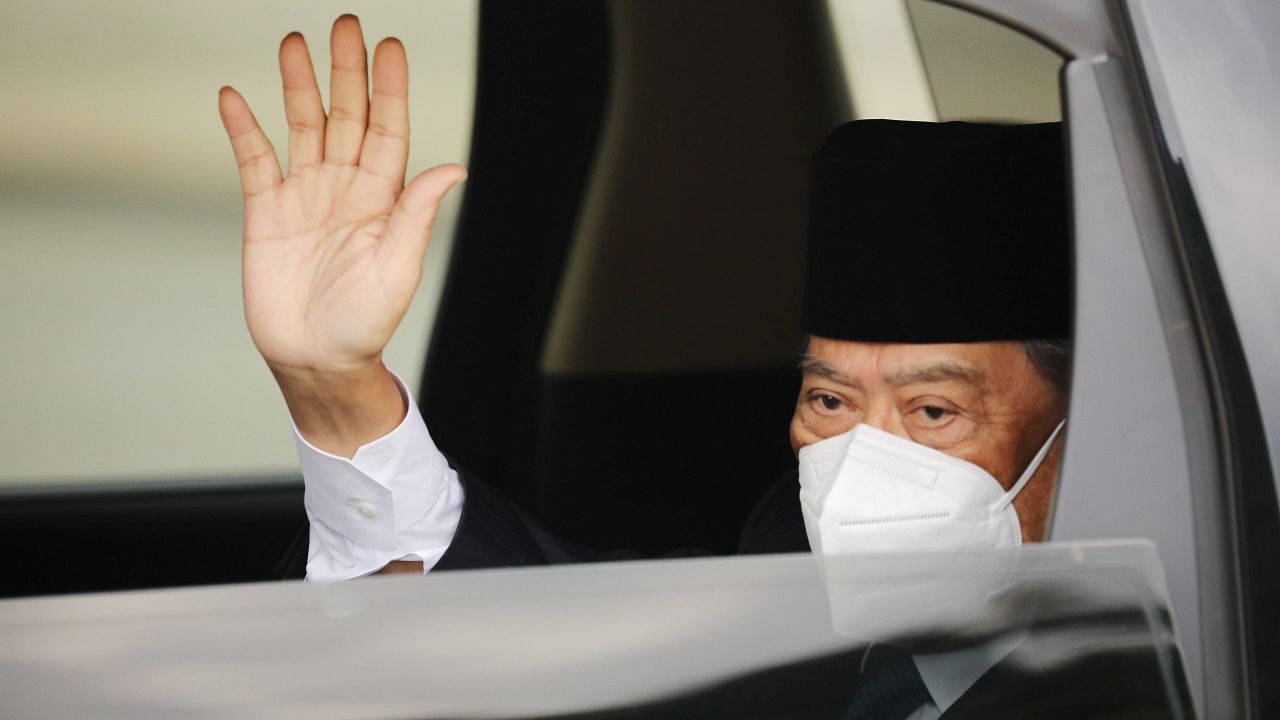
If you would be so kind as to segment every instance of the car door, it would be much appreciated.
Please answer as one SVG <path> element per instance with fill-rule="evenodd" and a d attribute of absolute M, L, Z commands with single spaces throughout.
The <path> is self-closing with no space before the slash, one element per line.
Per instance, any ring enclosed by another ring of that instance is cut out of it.
<path fill-rule="evenodd" d="M 1275 584 L 1256 562 L 1277 547 L 1274 463 L 1273 363 L 1265 359 L 1274 349 L 1274 332 L 1257 324 L 1255 300 L 1232 307 L 1227 297 L 1243 300 L 1257 292 L 1259 268 L 1236 289 L 1217 270 L 1214 255 L 1236 256 L 1275 234 L 1275 215 L 1255 212 L 1215 233 L 1205 222 L 1198 200 L 1207 193 L 1210 205 L 1235 192 L 1208 179 L 1238 172 L 1275 189 L 1274 152 L 1237 162 L 1228 173 L 1214 174 L 1228 159 L 1212 155 L 1222 144 L 1178 131 L 1184 123 L 1211 137 L 1233 125 L 1254 126 L 1275 102 L 1274 84 L 1263 81 L 1276 58 L 1255 35 L 1256 27 L 1275 27 L 1274 9 L 1242 2 L 1206 21 L 1192 4 L 954 2 L 1034 35 L 1065 55 L 1062 105 L 1069 132 L 1076 246 L 1076 333 L 1069 435 L 1051 535 L 1054 540 L 1140 535 L 1154 540 L 1168 569 L 1173 609 L 1197 710 L 1206 717 L 1262 717 L 1275 712 Z M 1190 109 L 1183 68 L 1195 64 L 1201 89 L 1261 81 L 1255 92 L 1225 91 L 1230 97 L 1253 100 L 1217 105 L 1212 124 Z M 1245 61 L 1251 72 L 1230 74 L 1227 60 L 1205 69 L 1192 47 Z"/>

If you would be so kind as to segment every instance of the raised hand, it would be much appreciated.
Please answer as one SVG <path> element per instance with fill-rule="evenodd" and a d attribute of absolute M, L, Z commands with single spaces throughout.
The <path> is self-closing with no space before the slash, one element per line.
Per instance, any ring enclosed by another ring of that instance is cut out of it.
<path fill-rule="evenodd" d="M 219 109 L 239 166 L 245 205 L 243 268 L 245 315 L 253 341 L 278 380 L 296 424 L 306 437 L 326 450 L 349 455 L 360 444 L 392 429 L 404 414 L 397 390 L 381 363 L 381 354 L 408 307 L 420 279 L 422 261 L 439 204 L 446 192 L 466 176 L 461 165 L 435 167 L 404 183 L 408 150 L 407 63 L 399 40 L 385 39 L 374 50 L 370 102 L 366 53 L 358 20 L 349 14 L 335 21 L 331 37 L 330 109 L 325 113 L 305 40 L 297 32 L 284 38 L 280 48 L 280 66 L 289 132 L 289 169 L 283 178 L 275 151 L 242 97 L 230 87 L 220 90 Z"/>

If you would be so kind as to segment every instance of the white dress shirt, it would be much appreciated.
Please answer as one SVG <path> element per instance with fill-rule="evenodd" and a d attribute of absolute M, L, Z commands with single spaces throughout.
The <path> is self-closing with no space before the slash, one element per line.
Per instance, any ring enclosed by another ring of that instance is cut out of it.
<path fill-rule="evenodd" d="M 420 559 L 428 572 L 443 555 L 454 536 L 461 517 L 464 494 L 457 474 L 434 444 L 414 400 L 398 376 L 394 376 L 408 410 L 403 421 L 388 434 L 361 446 L 350 460 L 319 450 L 304 439 L 294 425 L 294 434 L 304 481 L 304 506 L 311 525 L 306 579 L 315 582 L 337 582 L 373 573 L 396 559 Z"/>

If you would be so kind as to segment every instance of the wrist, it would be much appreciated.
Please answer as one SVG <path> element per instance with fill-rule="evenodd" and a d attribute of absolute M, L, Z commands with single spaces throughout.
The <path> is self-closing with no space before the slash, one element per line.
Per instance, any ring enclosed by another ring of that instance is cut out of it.
<path fill-rule="evenodd" d="M 313 397 L 320 399 L 345 395 L 352 390 L 381 382 L 383 375 L 390 375 L 379 357 L 367 360 L 321 368 L 312 366 L 290 365 L 267 361 L 268 368 L 283 392 L 299 397 Z"/>
<path fill-rule="evenodd" d="M 359 447 L 394 430 L 404 418 L 407 406 L 396 379 L 378 358 L 371 362 L 344 368 L 315 369 L 269 365 L 285 400 L 297 431 L 312 445 L 327 452 L 344 457 L 351 457 Z"/>

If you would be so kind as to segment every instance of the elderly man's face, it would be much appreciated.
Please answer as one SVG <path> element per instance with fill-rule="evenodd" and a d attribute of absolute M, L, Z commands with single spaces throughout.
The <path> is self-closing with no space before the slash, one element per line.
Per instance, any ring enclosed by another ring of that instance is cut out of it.
<path fill-rule="evenodd" d="M 1065 414 L 1066 398 L 1028 359 L 1020 343 L 908 344 L 865 343 L 812 337 L 802 366 L 803 380 L 789 432 L 793 449 L 848 431 L 861 422 L 981 466 L 1009 489 Z M 1058 462 L 1060 440 L 1014 502 L 1026 541 L 1043 539 Z"/>

